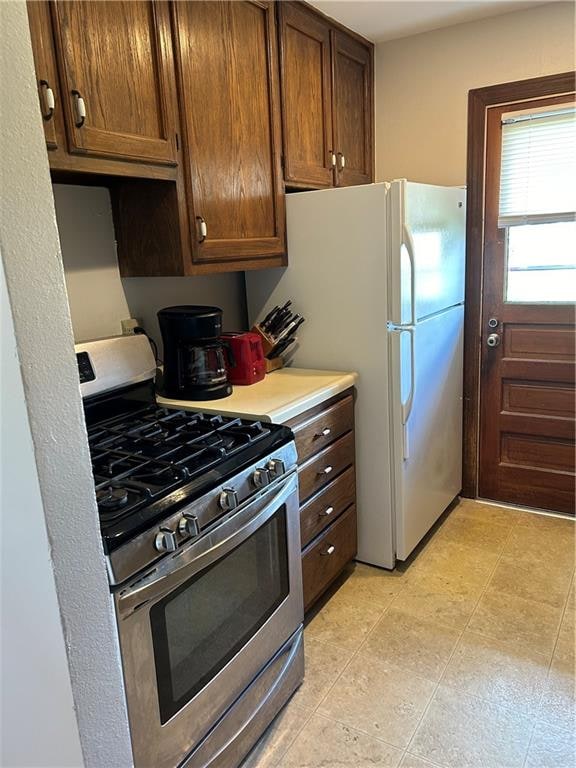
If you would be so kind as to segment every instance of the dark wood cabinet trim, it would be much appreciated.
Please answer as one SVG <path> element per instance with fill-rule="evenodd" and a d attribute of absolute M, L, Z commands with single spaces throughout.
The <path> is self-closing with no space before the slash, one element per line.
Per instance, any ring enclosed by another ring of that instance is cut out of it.
<path fill-rule="evenodd" d="M 298 6 L 309 11 L 318 17 L 335 30 L 339 30 L 360 43 L 365 46 L 374 47 L 374 42 L 352 30 L 323 12 L 319 9 L 302 0 L 288 0 L 291 4 Z M 287 0 L 278 0 L 282 4 L 287 1 Z"/>
<path fill-rule="evenodd" d="M 463 482 L 462 495 L 472 498 L 477 497 L 478 479 L 479 412 L 480 379 L 482 267 L 485 182 L 485 141 L 487 109 L 494 106 L 574 92 L 576 72 L 572 71 L 528 80 L 517 81 L 471 90 L 468 99 L 467 191 L 467 229 L 464 348 L 464 430 L 463 453 Z"/>

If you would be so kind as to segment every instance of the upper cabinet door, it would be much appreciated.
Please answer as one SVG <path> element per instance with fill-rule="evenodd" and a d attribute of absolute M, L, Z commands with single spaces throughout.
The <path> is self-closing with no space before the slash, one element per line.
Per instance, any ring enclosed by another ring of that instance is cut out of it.
<path fill-rule="evenodd" d="M 372 48 L 364 45 L 356 39 L 340 31 L 333 31 L 333 100 L 334 142 L 337 154 L 336 177 L 338 186 L 345 186 L 369 183 L 373 181 L 373 128 Z"/>
<path fill-rule="evenodd" d="M 282 1 L 279 5 L 282 113 L 284 134 L 284 178 L 288 185 L 298 187 L 329 187 L 333 185 L 333 173 L 335 157 L 332 134 L 332 102 L 330 28 L 323 20 L 302 8 Z"/>
<path fill-rule="evenodd" d="M 104 157 L 175 165 L 177 154 L 175 128 L 175 93 L 169 11 L 168 4 L 163 2 L 92 2 L 58 0 L 53 4 L 55 30 L 70 151 Z"/>
<path fill-rule="evenodd" d="M 227 262 L 227 269 L 233 269 L 235 261 L 259 259 L 277 255 L 277 264 L 282 264 L 285 247 L 285 208 L 281 177 L 279 100 L 277 68 L 276 32 L 273 3 L 244 1 L 178 2 L 173 4 L 178 40 L 181 115 L 186 142 L 189 185 L 195 225 L 193 233 L 195 263 Z"/>
<path fill-rule="evenodd" d="M 47 146 L 48 150 L 53 151 L 62 149 L 65 142 L 61 95 L 59 91 L 59 85 L 55 54 L 53 45 L 52 24 L 48 2 L 37 0 L 31 0 L 27 5 L 29 23 L 40 106 Z"/>

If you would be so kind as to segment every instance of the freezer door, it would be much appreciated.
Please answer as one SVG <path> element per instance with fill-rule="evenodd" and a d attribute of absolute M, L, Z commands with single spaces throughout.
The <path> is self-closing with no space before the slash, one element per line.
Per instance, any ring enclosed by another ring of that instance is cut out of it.
<path fill-rule="evenodd" d="M 392 322 L 399 324 L 412 324 L 439 311 L 462 302 L 464 298 L 465 242 L 465 189 L 427 185 L 400 180 L 392 183 L 389 197 L 390 213 L 390 301 Z"/>
<path fill-rule="evenodd" d="M 391 409 L 393 436 L 393 485 L 397 559 L 405 560 L 461 489 L 463 337 L 463 306 L 459 305 L 432 317 L 411 328 L 391 332 Z"/>

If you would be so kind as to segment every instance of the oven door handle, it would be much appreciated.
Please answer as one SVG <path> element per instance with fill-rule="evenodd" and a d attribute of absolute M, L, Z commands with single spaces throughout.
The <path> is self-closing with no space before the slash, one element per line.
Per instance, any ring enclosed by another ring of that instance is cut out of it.
<path fill-rule="evenodd" d="M 256 499 L 201 539 L 162 563 L 149 575 L 120 591 L 117 597 L 118 614 L 120 619 L 125 618 L 151 601 L 158 599 L 171 591 L 196 573 L 204 569 L 239 545 L 274 515 L 286 500 L 294 493 L 298 493 L 298 476 L 294 472 L 281 485 L 271 497 L 272 490 Z"/>

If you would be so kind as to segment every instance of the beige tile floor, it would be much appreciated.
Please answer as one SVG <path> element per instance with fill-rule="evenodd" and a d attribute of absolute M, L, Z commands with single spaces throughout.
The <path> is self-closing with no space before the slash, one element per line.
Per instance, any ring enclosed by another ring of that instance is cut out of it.
<path fill-rule="evenodd" d="M 482 768 L 575 768 L 574 601 L 575 533 L 574 522 L 461 500 L 408 565 L 391 572 L 357 564 L 346 580 L 339 584 L 305 627 L 306 674 L 304 683 L 258 743 L 242 768 Z"/>

